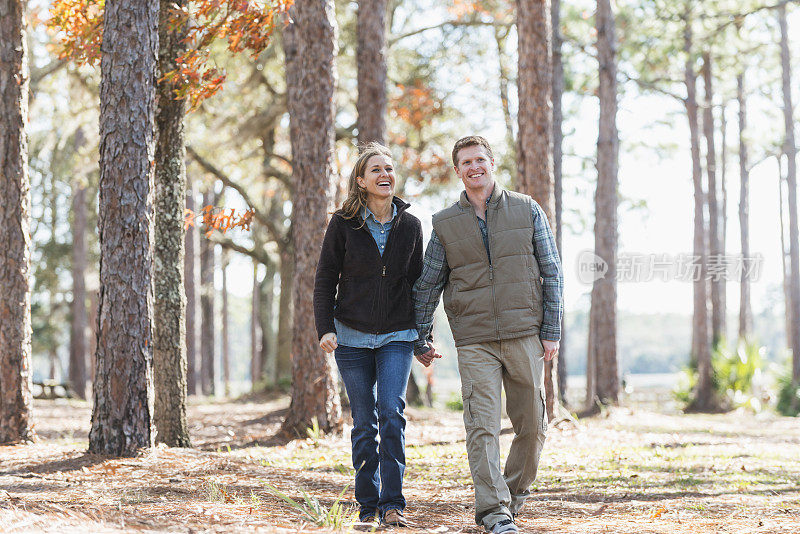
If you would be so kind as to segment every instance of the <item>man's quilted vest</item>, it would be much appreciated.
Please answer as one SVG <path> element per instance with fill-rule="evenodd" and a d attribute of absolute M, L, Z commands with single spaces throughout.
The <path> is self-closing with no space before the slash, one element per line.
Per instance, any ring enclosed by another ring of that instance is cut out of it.
<path fill-rule="evenodd" d="M 541 278 L 533 247 L 532 200 L 529 196 L 504 190 L 497 185 L 488 203 L 486 214 L 491 262 L 485 248 L 475 212 L 463 191 L 459 202 L 433 215 L 433 228 L 446 250 L 447 263 L 451 270 L 443 295 L 444 304 L 456 345 L 460 346 L 473 343 L 511 339 L 539 333 L 543 314 Z"/>

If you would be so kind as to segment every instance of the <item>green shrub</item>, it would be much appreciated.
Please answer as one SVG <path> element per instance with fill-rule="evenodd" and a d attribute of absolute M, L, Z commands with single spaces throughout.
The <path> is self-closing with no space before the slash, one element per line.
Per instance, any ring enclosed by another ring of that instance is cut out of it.
<path fill-rule="evenodd" d="M 749 403 L 754 380 L 760 373 L 763 365 L 765 348 L 754 342 L 739 341 L 735 351 L 731 350 L 724 341 L 720 341 L 712 350 L 712 380 L 715 391 L 719 397 L 721 407 L 740 406 Z M 694 397 L 694 391 L 698 378 L 696 363 L 685 367 L 673 394 L 677 401 L 690 405 Z"/>
<path fill-rule="evenodd" d="M 456 411 L 463 411 L 463 401 L 461 395 L 457 392 L 452 393 L 450 399 L 446 403 L 446 407 L 451 410 Z"/>
<path fill-rule="evenodd" d="M 734 353 L 725 344 L 720 343 L 712 354 L 712 366 L 714 370 L 715 385 L 718 392 L 729 397 L 732 402 L 737 403 L 741 396 L 750 393 L 752 389 L 754 377 L 761 372 L 764 358 L 765 347 L 753 342 L 747 342 L 740 340 Z"/>
<path fill-rule="evenodd" d="M 791 360 L 787 364 L 783 373 L 778 376 L 777 381 L 778 390 L 777 409 L 780 414 L 787 416 L 796 416 L 800 415 L 800 386 L 793 383 L 792 377 Z"/>

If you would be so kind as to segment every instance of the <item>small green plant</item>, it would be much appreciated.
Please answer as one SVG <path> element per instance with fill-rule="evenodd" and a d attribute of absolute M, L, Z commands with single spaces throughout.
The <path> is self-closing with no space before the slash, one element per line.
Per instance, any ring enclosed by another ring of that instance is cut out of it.
<path fill-rule="evenodd" d="M 342 530 L 354 523 L 358 513 L 355 508 L 342 503 L 342 498 L 350 486 L 345 487 L 331 505 L 327 507 L 315 497 L 300 489 L 303 502 L 298 502 L 271 485 L 265 482 L 265 486 L 268 491 L 286 503 L 294 510 L 300 514 L 303 520 L 321 527 L 325 527 Z"/>
<path fill-rule="evenodd" d="M 306 429 L 307 436 L 311 441 L 315 447 L 319 447 L 319 443 L 323 436 L 321 429 L 320 429 L 318 421 L 316 417 L 312 417 L 311 423 L 310 427 Z"/>
<path fill-rule="evenodd" d="M 792 375 L 791 360 L 789 360 L 785 366 L 784 370 L 777 378 L 778 395 L 777 402 L 777 411 L 781 414 L 787 416 L 796 416 L 800 415 L 800 385 L 793 382 Z"/>
<path fill-rule="evenodd" d="M 456 411 L 463 411 L 463 401 L 461 396 L 459 392 L 454 392 L 446 403 L 446 407 L 451 410 Z"/>
<path fill-rule="evenodd" d="M 220 485 L 210 480 L 205 480 L 205 488 L 207 500 L 216 502 L 231 503 L 235 502 L 231 494 Z"/>
<path fill-rule="evenodd" d="M 720 341 L 714 348 L 712 352 L 712 378 L 714 388 L 720 399 L 723 408 L 747 404 L 753 387 L 754 379 L 761 373 L 764 357 L 765 348 L 757 343 L 743 340 L 737 344 L 735 351 L 730 349 L 724 341 Z M 685 368 L 676 388 L 673 393 L 677 400 L 687 405 L 692 403 L 698 378 L 697 368 L 695 363 Z"/>

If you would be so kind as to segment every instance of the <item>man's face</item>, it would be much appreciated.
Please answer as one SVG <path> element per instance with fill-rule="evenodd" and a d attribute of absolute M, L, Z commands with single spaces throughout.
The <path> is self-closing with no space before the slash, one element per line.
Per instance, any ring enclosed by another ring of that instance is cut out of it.
<path fill-rule="evenodd" d="M 455 171 L 457 175 L 462 181 L 467 190 L 480 190 L 488 187 L 494 183 L 493 175 L 494 167 L 494 160 L 488 154 L 485 148 L 479 145 L 474 145 L 460 149 L 457 155 L 458 163 L 455 167 Z"/>

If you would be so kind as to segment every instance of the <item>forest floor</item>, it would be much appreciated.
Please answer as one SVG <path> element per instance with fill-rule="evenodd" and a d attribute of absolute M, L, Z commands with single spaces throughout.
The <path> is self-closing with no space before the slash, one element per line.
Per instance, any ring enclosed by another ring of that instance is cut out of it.
<path fill-rule="evenodd" d="M 287 442 L 274 438 L 288 404 L 286 396 L 255 401 L 191 403 L 188 413 L 194 449 L 153 448 L 135 458 L 113 459 L 86 453 L 91 405 L 74 401 L 35 401 L 35 421 L 38 443 L 0 447 L 0 532 L 98 533 L 103 532 L 291 532 L 355 530 L 360 526 L 330 527 L 331 520 L 353 521 L 353 496 L 348 433 L 340 437 L 315 437 Z M 800 426 L 797 419 L 739 413 L 712 416 L 665 414 L 619 408 L 595 418 L 551 426 L 533 494 L 518 521 L 522 532 L 563 533 L 800 533 Z M 483 532 L 473 523 L 472 490 L 460 413 L 447 409 L 408 409 L 406 479 L 407 517 L 415 525 L 399 532 L 474 533 Z M 329 508 L 341 494 L 345 509 L 320 527 L 275 494 L 273 488 L 302 503 L 304 493 Z M 513 433 L 506 419 L 501 442 L 506 453 Z"/>

